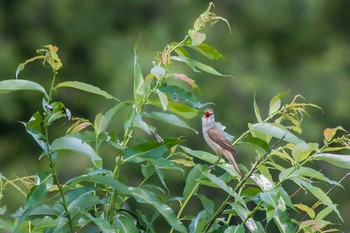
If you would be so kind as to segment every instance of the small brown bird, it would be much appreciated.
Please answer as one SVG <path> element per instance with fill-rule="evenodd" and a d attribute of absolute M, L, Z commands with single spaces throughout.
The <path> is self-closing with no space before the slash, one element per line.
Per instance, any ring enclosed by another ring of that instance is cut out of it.
<path fill-rule="evenodd" d="M 223 155 L 228 159 L 235 169 L 239 175 L 243 175 L 242 174 L 233 156 L 237 153 L 233 147 L 225 136 L 222 130 L 221 130 L 216 126 L 215 122 L 214 113 L 212 109 L 208 108 L 209 109 L 205 109 L 204 114 L 202 118 L 202 130 L 204 138 L 208 145 L 212 148 L 219 158 L 213 165 L 214 166 L 218 163 L 221 158 L 222 154 Z"/>

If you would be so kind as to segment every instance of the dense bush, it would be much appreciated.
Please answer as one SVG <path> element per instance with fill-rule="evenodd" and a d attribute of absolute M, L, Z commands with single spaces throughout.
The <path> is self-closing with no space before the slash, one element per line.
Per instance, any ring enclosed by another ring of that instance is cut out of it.
<path fill-rule="evenodd" d="M 154 66 L 147 75 L 142 74 L 135 45 L 134 68 L 134 89 L 130 100 L 121 100 L 93 85 L 76 81 L 57 82 L 62 63 L 58 55 L 56 46 L 48 45 L 37 50 L 38 55 L 20 64 L 16 72 L 16 79 L 0 81 L 0 94 L 23 90 L 35 91 L 42 94 L 42 109 L 35 112 L 27 122 L 22 122 L 27 133 L 32 136 L 42 150 L 38 158 L 46 161 L 50 172 L 40 172 L 36 175 L 10 179 L 0 175 L 0 226 L 4 231 L 19 232 L 201 232 L 267 232 L 277 228 L 282 232 L 325 232 L 335 231 L 336 225 L 328 220 L 329 214 L 334 213 L 343 220 L 330 194 L 333 189 L 341 186 L 341 181 L 334 181 L 313 167 L 316 161 L 324 161 L 343 168 L 350 169 L 350 156 L 339 153 L 350 148 L 350 138 L 342 127 L 325 129 L 323 144 L 303 140 L 303 128 L 301 123 L 309 108 L 322 109 L 316 105 L 304 102 L 302 96 L 296 96 L 288 103 L 281 102 L 287 94 L 281 93 L 272 98 L 266 110 L 267 116 L 263 117 L 255 100 L 252 104 L 255 114 L 256 122 L 247 122 L 248 127 L 244 133 L 232 141 L 232 145 L 249 146 L 251 154 L 255 155 L 255 161 L 248 165 L 239 164 L 244 175 L 240 177 L 231 165 L 222 160 L 215 169 L 209 166 L 216 161 L 216 156 L 210 153 L 185 147 L 185 137 L 162 137 L 151 123 L 159 120 L 164 128 L 169 125 L 195 131 L 188 121 L 202 114 L 202 109 L 211 103 L 202 103 L 199 99 L 201 92 L 195 81 L 182 71 L 179 64 L 185 64 L 194 71 L 220 76 L 225 76 L 210 66 L 192 57 L 196 53 L 212 60 L 223 60 L 223 55 L 212 46 L 204 43 L 207 35 L 204 30 L 220 21 L 229 25 L 225 19 L 212 13 L 210 4 L 207 10 L 199 16 L 182 41 L 169 43 L 162 51 L 156 54 Z M 61 90 L 68 88 L 80 90 L 115 101 L 115 106 L 106 112 L 97 114 L 93 122 L 72 114 L 66 104 L 58 101 Z M 62 182 L 56 168 L 59 156 L 74 156 L 80 154 L 91 160 L 91 167 L 84 173 Z M 47 90 L 40 84 L 29 80 L 19 79 L 21 71 L 31 63 L 40 60 L 45 68 L 52 70 L 51 85 Z M 26 204 L 10 214 L 2 200 L 10 185 L 26 198 Z M 104 147 L 113 148 L 115 160 L 114 169 L 107 169 L 106 158 L 110 156 L 101 152 Z M 124 177 L 121 169 L 136 169 L 144 176 L 136 185 L 137 177 Z M 182 190 L 168 184 L 167 179 L 175 173 L 180 173 Z M 109 127 L 113 120 L 122 125 L 123 132 L 114 130 Z M 312 205 L 302 202 L 305 195 L 314 197 L 315 201 Z M 68 128 L 63 134 L 62 126 Z M 229 140 L 234 137 L 227 135 Z"/>

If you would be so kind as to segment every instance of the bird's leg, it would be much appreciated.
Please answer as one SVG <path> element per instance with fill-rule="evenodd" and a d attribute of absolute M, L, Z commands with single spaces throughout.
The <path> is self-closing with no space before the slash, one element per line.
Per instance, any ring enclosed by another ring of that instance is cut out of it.
<path fill-rule="evenodd" d="M 211 165 L 209 167 L 210 170 L 215 170 L 215 166 L 220 162 L 222 155 L 218 155 L 218 159 Z"/>

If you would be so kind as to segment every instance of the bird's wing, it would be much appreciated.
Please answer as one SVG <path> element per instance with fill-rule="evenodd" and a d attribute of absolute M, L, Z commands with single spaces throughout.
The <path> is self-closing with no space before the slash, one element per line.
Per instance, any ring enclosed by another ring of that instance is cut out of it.
<path fill-rule="evenodd" d="M 213 127 L 213 128 L 208 129 L 207 134 L 208 132 L 208 135 L 211 139 L 212 140 L 218 144 L 225 149 L 229 151 L 233 154 L 235 154 L 235 150 L 233 147 L 224 135 L 219 129 Z"/>

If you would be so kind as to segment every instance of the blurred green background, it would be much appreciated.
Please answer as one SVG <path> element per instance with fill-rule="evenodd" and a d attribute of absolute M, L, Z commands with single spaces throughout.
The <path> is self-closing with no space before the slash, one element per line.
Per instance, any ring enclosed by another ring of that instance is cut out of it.
<path fill-rule="evenodd" d="M 203 93 L 202 102 L 215 102 L 216 119 L 227 126 L 227 131 L 237 137 L 246 130 L 248 122 L 254 122 L 253 100 L 254 92 L 262 114 L 267 114 L 269 100 L 279 92 L 289 92 L 286 101 L 291 101 L 295 95 L 300 94 L 309 102 L 319 105 L 324 111 L 310 110 L 310 118 L 305 119 L 304 138 L 309 141 L 322 143 L 323 129 L 340 125 L 349 131 L 350 93 L 350 1 L 291 0 L 287 1 L 269 0 L 222 0 L 214 1 L 216 14 L 225 17 L 231 25 L 231 35 L 223 22 L 208 30 L 207 42 L 222 52 L 227 60 L 213 62 L 203 59 L 222 73 L 234 76 L 234 78 L 215 77 L 204 73 L 194 73 L 188 70 L 187 74 L 196 81 Z M 167 43 L 182 40 L 198 15 L 206 9 L 209 1 L 197 0 L 160 0 L 50 1 L 30 0 L 24 1 L 0 0 L 0 80 L 13 79 L 18 65 L 36 54 L 35 50 L 42 45 L 52 44 L 58 46 L 63 67 L 59 72 L 58 81 L 78 80 L 98 86 L 122 100 L 131 98 L 133 75 L 133 46 L 138 40 L 138 54 L 145 74 L 150 71 L 155 52 L 161 51 Z M 33 112 L 41 109 L 41 97 L 39 93 L 23 92 L 0 95 L 0 173 L 10 178 L 32 174 L 48 169 L 45 160 L 38 161 L 40 150 L 18 121 L 28 121 Z M 74 90 L 64 90 L 55 97 L 64 103 L 75 115 L 93 120 L 95 115 L 113 106 L 113 102 Z M 19 78 L 33 80 L 48 88 L 51 81 L 50 69 L 44 69 L 40 62 L 27 65 Z M 346 217 L 350 215 L 349 186 L 348 179 L 344 184 L 344 190 L 339 188 L 330 195 L 338 204 L 345 221 L 344 230 L 350 229 L 350 222 Z M 174 128 L 164 130 L 160 124 L 159 129 L 162 136 L 186 136 L 188 146 L 194 149 L 210 150 L 203 142 L 202 137 L 190 131 L 178 131 Z M 79 167 L 75 161 L 80 158 L 73 157 L 59 163 L 63 180 L 83 172 L 89 165 L 82 161 Z M 324 172 L 331 178 L 338 180 L 347 171 L 323 164 Z M 238 147 L 239 161 L 248 167 L 254 158 Z M 189 123 L 200 132 L 200 118 Z M 14 208 L 20 204 L 13 197 L 8 205 Z M 112 161 L 113 155 L 108 155 Z"/>

